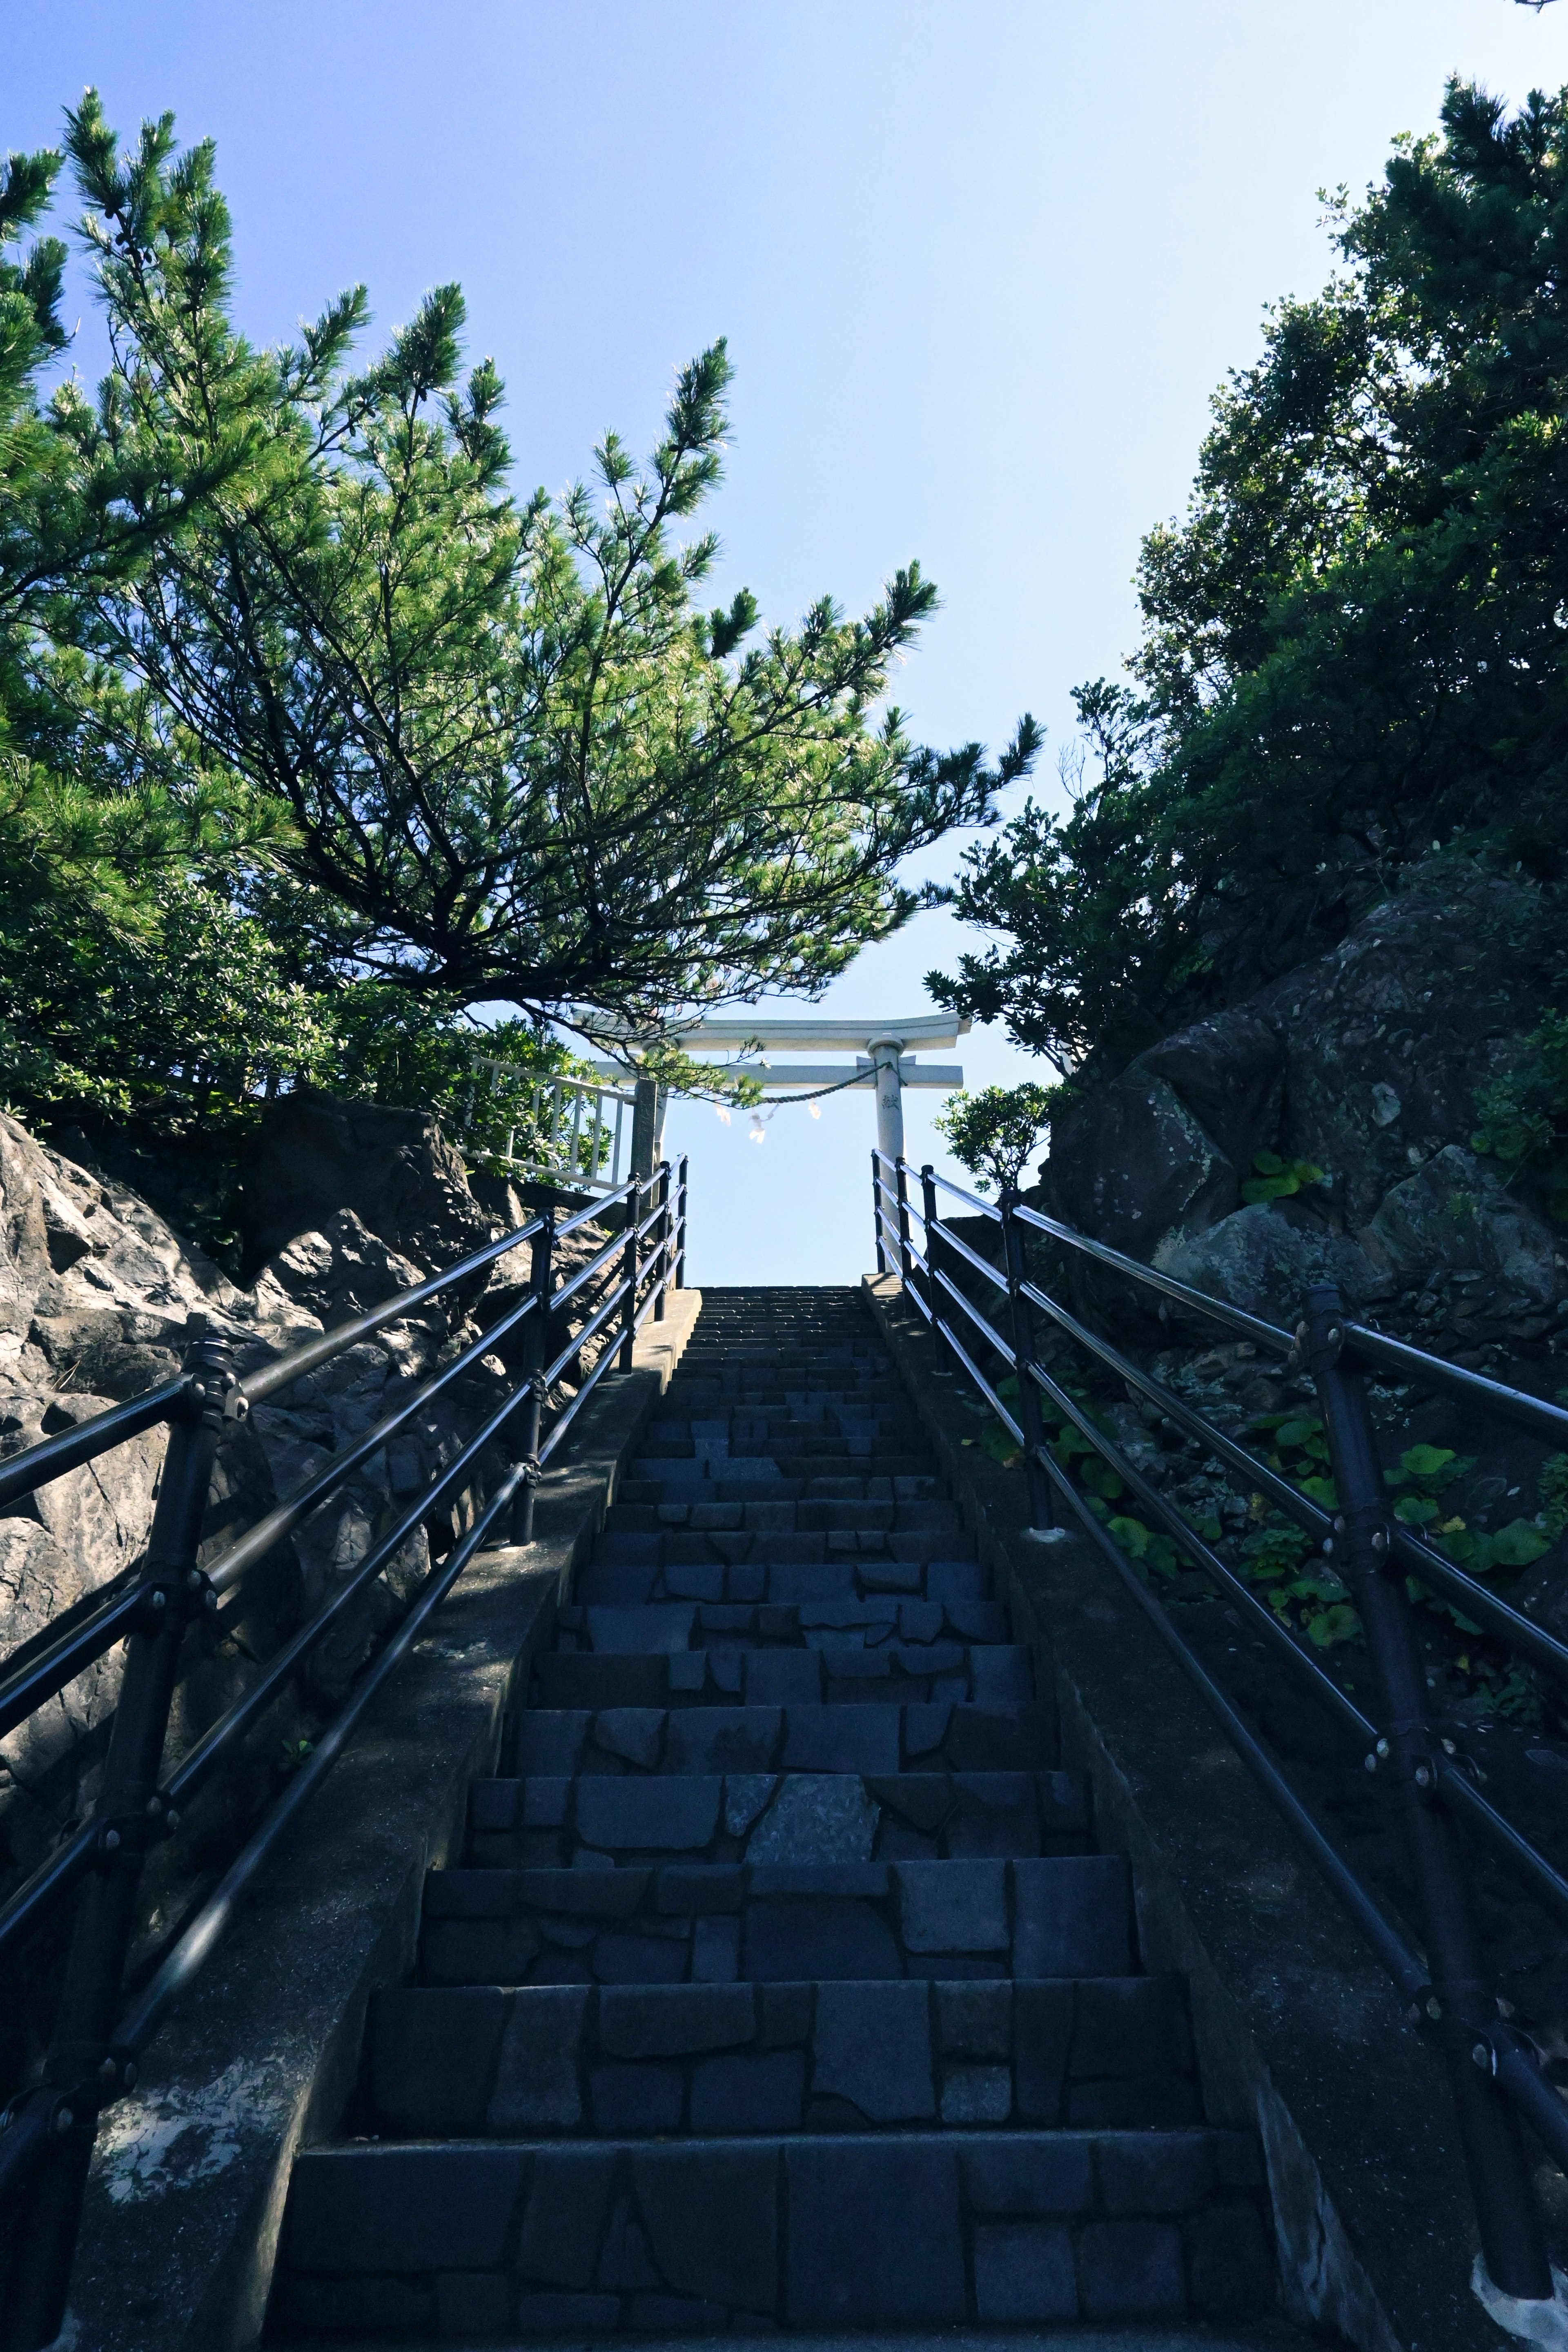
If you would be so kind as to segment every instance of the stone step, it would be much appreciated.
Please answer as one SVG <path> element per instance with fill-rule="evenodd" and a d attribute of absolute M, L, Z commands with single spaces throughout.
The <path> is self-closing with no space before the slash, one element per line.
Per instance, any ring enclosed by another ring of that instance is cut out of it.
<path fill-rule="evenodd" d="M 636 1533 L 605 1531 L 595 1537 L 594 1561 L 604 1566 L 732 1565 L 747 1562 L 763 1569 L 848 1560 L 863 1554 L 911 1562 L 973 1558 L 974 1539 L 962 1529 L 955 1506 L 921 1502 L 890 1507 L 897 1524 L 890 1527 L 773 1528 L 712 1528 L 692 1524 L 663 1524 L 656 1530 Z M 830 1510 L 885 1517 L 888 1506 L 863 1503 L 816 1506 L 821 1514 Z M 787 1506 L 796 1513 L 807 1506 Z"/>
<path fill-rule="evenodd" d="M 814 1489 L 799 1496 L 770 1494 L 763 1496 L 616 1506 L 607 1513 L 602 1538 L 670 1535 L 681 1530 L 695 1534 L 860 1532 L 899 1533 L 936 1528 L 958 1532 L 962 1525 L 954 1506 L 929 1494 L 898 1496 L 889 1478 L 818 1476 L 807 1481 L 778 1482 Z M 899 1487 L 930 1487 L 935 1481 L 900 1477 Z"/>
<path fill-rule="evenodd" d="M 741 1603 L 847 1603 L 879 1595 L 961 1603 L 990 1598 L 991 1575 L 975 1558 L 955 1558 L 952 1538 L 933 1538 L 929 1548 L 921 1538 L 870 1538 L 914 1554 L 907 1558 L 859 1549 L 860 1538 L 840 1538 L 849 1549 L 829 1548 L 830 1538 L 822 1535 L 728 1537 L 721 1534 L 679 1543 L 645 1535 L 597 1538 L 595 1555 L 579 1572 L 574 1591 L 578 1604 L 627 1608 L 663 1600 Z M 721 1558 L 721 1547 L 749 1550 L 753 1544 L 805 1555 L 785 1559 Z M 690 1551 L 701 1547 L 709 1556 L 701 1559 L 670 1559 L 669 1549 Z"/>
<path fill-rule="evenodd" d="M 841 1864 L 643 1864 L 609 1868 L 442 1869 L 426 1875 L 420 1974 L 431 1985 L 686 1981 L 1125 1977 L 1135 1966 L 1130 1880 L 1124 1857 L 1092 1853 L 1077 1856 Z"/>
<path fill-rule="evenodd" d="M 1029 1653 L 1011 1645 L 909 1644 L 890 1641 L 878 1649 L 845 1644 L 832 1648 L 703 1649 L 658 1652 L 558 1650 L 542 1654 L 535 1664 L 535 1692 L 542 1706 L 558 1709 L 716 1706 L 907 1705 L 944 1701 L 978 1704 L 1029 1701 L 1033 1695 Z"/>
<path fill-rule="evenodd" d="M 620 1502 L 635 1505 L 797 1499 L 823 1477 L 840 1485 L 853 1479 L 879 1491 L 881 1482 L 909 1482 L 923 1491 L 941 1485 L 934 1479 L 928 1452 L 878 1451 L 873 1454 L 840 1452 L 830 1454 L 790 1455 L 784 1465 L 773 1455 L 657 1458 L 639 1456 L 630 1465 L 616 1491 Z"/>
<path fill-rule="evenodd" d="M 877 1593 L 858 1601 L 816 1603 L 698 1603 L 688 1645 L 710 1649 L 731 1647 L 857 1645 L 870 1648 L 889 1641 L 921 1644 L 943 1641 L 979 1644 L 1006 1644 L 1010 1637 L 1006 1611 L 999 1601 L 985 1600 L 920 1601 Z M 562 1603 L 555 1612 L 560 1633 L 575 1637 L 579 1647 L 600 1648 L 599 1635 L 613 1630 L 605 1621 L 606 1610 L 616 1615 L 693 1604 L 673 1601 L 666 1602 L 616 1604 Z"/>
<path fill-rule="evenodd" d="M 478 1867 L 554 1866 L 574 1863 L 580 1852 L 626 1863 L 653 1855 L 723 1863 L 894 1860 L 1039 1855 L 1089 1851 L 1087 1790 L 1082 1776 L 1064 1773 L 911 1773 L 883 1776 L 708 1769 L 736 1744 L 722 1726 L 718 1738 L 698 1738 L 686 1752 L 683 1732 L 707 1732 L 719 1709 L 674 1715 L 662 1753 L 653 1746 L 666 1719 L 656 1714 L 624 1725 L 612 1717 L 610 1733 L 655 1766 L 645 1769 L 595 1748 L 585 1760 L 606 1767 L 574 1777 L 479 1780 L 470 1784 L 466 1862 Z"/>
<path fill-rule="evenodd" d="M 510 1719 L 503 1748 L 509 1778 L 569 1777 L 584 1769 L 594 1752 L 619 1759 L 647 1771 L 668 1769 L 695 1769 L 701 1758 L 709 1769 L 853 1774 L 1034 1772 L 1051 1767 L 1057 1755 L 1055 1709 L 1047 1703 L 885 1705 L 849 1703 L 757 1708 L 731 1705 L 558 1709 L 527 1706 Z M 660 1661 L 636 1661 L 639 1671 Z"/>
<path fill-rule="evenodd" d="M 1166 2129 L 1201 2122 L 1192 2039 L 1181 1981 L 1170 1976 L 1102 1979 L 1000 1981 L 862 1981 L 388 1989 L 373 1996 L 367 2031 L 367 2129 L 385 2137 L 773 2134 L 930 2126 Z"/>
<path fill-rule="evenodd" d="M 516 2333 L 584 2339 L 623 2329 L 686 2336 L 783 2327 L 798 2331 L 1125 2320 L 1243 2319 L 1268 2307 L 1275 2284 L 1256 2147 L 1249 2136 L 1199 2129 L 1163 2133 L 842 2134 L 686 2141 L 363 2143 L 304 2151 L 294 2166 L 281 2241 L 272 2324 L 287 2332 L 420 2332 L 450 2339 Z"/>

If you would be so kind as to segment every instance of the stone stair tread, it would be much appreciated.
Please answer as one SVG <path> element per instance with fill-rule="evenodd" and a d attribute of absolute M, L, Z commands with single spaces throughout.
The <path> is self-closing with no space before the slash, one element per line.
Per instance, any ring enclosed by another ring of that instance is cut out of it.
<path fill-rule="evenodd" d="M 721 1864 L 652 1859 L 607 1867 L 526 1866 L 437 1870 L 426 1877 L 420 1976 L 428 1984 L 843 1979 L 1060 1978 L 1136 1979 L 1130 1883 L 1123 1856 L 1092 1854 L 948 1860 Z"/>
<path fill-rule="evenodd" d="M 1042 1701 L 905 1700 L 902 1706 L 856 1699 L 750 1706 L 717 1689 L 669 1693 L 660 1660 L 602 1661 L 571 1660 L 575 1667 L 617 1667 L 614 1704 L 524 1709 L 511 1734 L 510 1759 L 523 1775 L 542 1769 L 563 1778 L 574 1771 L 589 1740 L 637 1740 L 653 1750 L 654 1728 L 629 1719 L 658 1715 L 666 1721 L 658 1753 L 669 1753 L 670 1717 L 686 1713 L 723 1718 L 710 1738 L 733 1737 L 736 1767 L 765 1755 L 773 1769 L 884 1774 L 906 1770 L 1003 1771 L 1037 1769 L 1056 1752 L 1054 1707 Z M 698 1726 L 681 1727 L 676 1754 L 690 1756 L 704 1734 Z M 581 1690 L 571 1695 L 592 1700 L 594 1692 Z"/>
<path fill-rule="evenodd" d="M 373 1997 L 368 2030 L 367 2121 L 379 2137 L 711 2135 L 942 2126 L 963 2131 L 1012 2127 L 1183 2131 L 1202 2122 L 1183 1987 L 1176 1978 L 1150 1976 L 1105 1980 L 853 1980 L 387 1989 Z M 1178 2137 L 1164 2159 L 1168 2173 L 1192 2158 L 1196 2142 Z"/>
<path fill-rule="evenodd" d="M 280 2252 L 274 2318 L 285 2329 L 510 2330 L 589 2334 L 626 2326 L 689 2334 L 775 2323 L 795 2329 L 1096 2320 L 1246 2319 L 1268 2306 L 1274 2288 L 1250 2137 L 1202 2131 L 1176 2196 L 1160 2179 L 1146 2134 L 847 2134 L 710 2139 L 359 2144 L 308 2150 L 297 2159 Z M 1236 2184 L 1225 2177 L 1236 2142 Z"/>
<path fill-rule="evenodd" d="M 669 1726 L 662 1769 L 618 1769 L 475 1781 L 470 1786 L 467 1862 L 479 1866 L 571 1864 L 583 1853 L 623 1863 L 658 1854 L 728 1864 L 1035 1856 L 1084 1852 L 1089 1846 L 1087 1790 L 1080 1776 L 1016 1772 L 848 1774 L 778 1771 L 767 1759 L 781 1743 L 767 1709 L 736 1710 L 747 1719 L 737 1729 L 715 1708 L 665 1717 L 632 1709 L 605 1735 L 646 1758 L 659 1722 Z M 720 1736 L 688 1743 L 682 1736 L 690 1730 Z M 597 1760 L 608 1766 L 619 1759 L 595 1750 Z"/>
<path fill-rule="evenodd" d="M 629 1559 L 593 1559 L 581 1572 L 575 1587 L 580 1604 L 639 1607 L 661 1600 L 732 1604 L 847 1604 L 883 1595 L 947 1602 L 988 1600 L 990 1577 L 977 1559 L 940 1558 L 902 1560 L 888 1553 L 844 1552 L 810 1561 L 764 1562 L 750 1559 L 672 1561 L 662 1555 L 662 1538 L 653 1538 L 661 1545 L 660 1556 Z M 622 1543 L 647 1542 L 647 1538 L 621 1538 Z"/>

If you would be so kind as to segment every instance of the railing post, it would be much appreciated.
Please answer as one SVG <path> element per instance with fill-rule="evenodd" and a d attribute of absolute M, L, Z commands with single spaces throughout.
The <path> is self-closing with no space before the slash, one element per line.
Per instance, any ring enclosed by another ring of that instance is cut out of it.
<path fill-rule="evenodd" d="M 954 1370 L 950 1350 L 943 1346 L 943 1320 L 941 1308 L 941 1290 L 936 1277 L 940 1260 L 941 1237 L 933 1166 L 926 1162 L 921 1171 L 928 1275 L 927 1297 L 934 1350 L 933 1372 L 936 1377 L 952 1377 Z"/>
<path fill-rule="evenodd" d="M 687 1213 L 688 1200 L 688 1156 L 683 1154 L 679 1163 L 677 1202 L 675 1269 L 672 1279 L 674 1287 L 680 1288 L 685 1285 Z"/>
<path fill-rule="evenodd" d="M 907 1178 L 909 1164 L 900 1157 L 895 1165 L 901 1281 L 907 1288 L 912 1281 L 913 1266 L 910 1245 L 910 1217 Z"/>
<path fill-rule="evenodd" d="M 530 1319 L 525 1345 L 526 1375 L 531 1392 L 523 1414 L 521 1439 L 522 1481 L 513 1496 L 511 1538 L 515 1545 L 526 1545 L 532 1540 L 536 1488 L 539 1481 L 538 1455 L 542 1410 L 546 1401 L 542 1370 L 546 1355 L 552 1279 L 555 1210 L 552 1202 L 542 1212 L 542 1228 L 530 1242 L 530 1289 L 539 1303 Z"/>
<path fill-rule="evenodd" d="M 879 1276 L 884 1275 L 889 1271 L 882 1228 L 882 1182 L 879 1150 L 873 1146 L 870 1156 L 873 1198 L 874 1236 L 876 1258 L 876 1270 Z"/>
<path fill-rule="evenodd" d="M 636 1332 L 637 1295 L 639 1276 L 637 1229 L 641 1217 L 644 1180 L 634 1175 L 627 1203 L 626 1240 L 622 1263 L 622 1279 L 626 1286 L 622 1323 L 623 1335 L 620 1346 L 617 1370 L 625 1374 L 632 1370 Z"/>
<path fill-rule="evenodd" d="M 64 2320 L 72 2262 L 100 2103 L 135 2083 L 136 2066 L 111 2047 L 147 1845 L 163 1825 L 157 1792 L 158 1775 L 186 1625 L 217 1599 L 195 1565 L 216 1450 L 229 1395 L 237 1383 L 228 1341 L 203 1335 L 188 1344 L 184 1362 L 191 1385 L 183 1411 L 171 1425 L 142 1580 L 141 1622 L 130 1636 L 98 1807 L 96 1865 L 83 1890 L 66 1964 L 61 2004 L 41 2081 L 16 2108 L 40 2102 L 52 2110 L 50 2139 L 21 2199 L 16 2219 L 15 2268 L 4 2324 L 5 2352 L 36 2352 L 55 2341 Z"/>
<path fill-rule="evenodd" d="M 1427 1721 L 1427 1693 L 1402 1570 L 1394 1560 L 1390 1538 L 1391 1516 L 1364 1384 L 1342 1354 L 1343 1312 L 1338 1289 L 1327 1285 L 1310 1291 L 1302 1335 L 1324 1419 L 1338 1497 L 1332 1554 L 1352 1591 L 1363 1625 L 1386 1730 L 1373 1761 L 1396 1791 L 1415 1873 L 1433 1987 L 1426 2009 L 1447 2063 L 1487 2273 L 1497 2288 L 1515 2298 L 1550 2301 L 1552 2285 L 1542 2226 L 1515 2118 L 1491 2075 L 1489 2038 L 1497 2024 L 1496 1999 L 1485 1981 L 1460 1856 L 1437 1798 L 1439 1741 Z"/>
<path fill-rule="evenodd" d="M 1019 1198 L 1016 1187 L 1005 1187 L 999 1197 L 1014 1347 L 1019 1388 L 1019 1419 L 1024 1433 L 1030 1526 L 1038 1530 L 1055 1526 L 1052 1486 L 1038 1459 L 1045 1441 L 1039 1391 L 1028 1368 L 1037 1360 L 1036 1329 L 1032 1307 L 1022 1287 L 1026 1276 L 1022 1234 L 1013 1213 Z"/>
<path fill-rule="evenodd" d="M 659 1190 L 660 1218 L 658 1229 L 658 1268 L 653 1319 L 659 1322 L 665 1318 L 665 1292 L 669 1276 L 671 1226 L 669 1202 L 671 1172 L 668 1161 L 660 1162 L 658 1176 Z"/>

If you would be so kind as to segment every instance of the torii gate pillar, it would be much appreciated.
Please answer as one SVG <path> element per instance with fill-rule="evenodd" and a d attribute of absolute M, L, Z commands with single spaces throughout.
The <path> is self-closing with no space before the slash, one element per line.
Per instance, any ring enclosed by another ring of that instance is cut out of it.
<path fill-rule="evenodd" d="M 877 1072 L 876 1093 L 879 1149 L 888 1160 L 896 1161 L 904 1156 L 904 1139 L 900 1059 L 903 1040 L 898 1037 L 870 1040 L 868 1048 Z"/>

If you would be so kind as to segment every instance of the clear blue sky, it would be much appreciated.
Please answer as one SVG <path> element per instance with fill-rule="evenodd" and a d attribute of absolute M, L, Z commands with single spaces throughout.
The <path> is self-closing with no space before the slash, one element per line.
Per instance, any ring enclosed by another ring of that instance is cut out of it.
<path fill-rule="evenodd" d="M 258 339 L 279 339 L 350 281 L 367 282 L 380 331 L 406 318 L 427 286 L 455 276 L 468 289 L 473 350 L 494 353 L 507 379 L 520 484 L 561 486 L 609 424 L 647 445 L 679 362 L 721 332 L 739 369 L 728 478 L 714 509 L 726 547 L 723 589 L 749 583 L 768 616 L 793 616 L 821 592 L 863 605 L 895 565 L 917 554 L 944 599 L 897 691 L 926 740 L 1002 740 L 1026 707 L 1050 729 L 1043 778 L 1070 730 L 1070 686 L 1116 667 L 1136 638 L 1131 577 L 1142 531 L 1182 508 L 1215 383 L 1256 353 L 1263 304 L 1320 285 L 1331 267 L 1315 191 L 1377 177 L 1392 133 L 1431 127 L 1447 71 L 1473 74 L 1510 99 L 1568 80 L 1568 0 L 1537 14 L 1509 0 L 1133 0 L 1091 7 L 1058 0 L 791 0 L 787 7 L 689 0 L 464 0 L 462 6 L 310 1 L 8 0 L 0 21 L 0 140 L 21 148 L 56 136 L 61 107 L 94 81 L 121 127 L 173 108 L 184 136 L 213 135 L 236 218 L 242 320 Z M 852 1280 L 868 1259 L 869 1099 L 855 1094 L 776 1115 L 760 1149 L 697 1104 L 674 1107 L 668 1136 L 692 1155 L 694 1280 Z M 965 936 L 934 914 L 858 961 L 823 1009 L 868 1017 L 929 1009 L 921 981 Z M 961 1055 L 973 1084 L 1023 1073 L 1000 1034 L 973 1034 Z M 931 1095 L 909 1097 L 911 1156 L 929 1153 Z M 85 291 L 78 363 L 91 376 L 100 351 Z M 922 862 L 951 872 L 957 848 Z"/>

